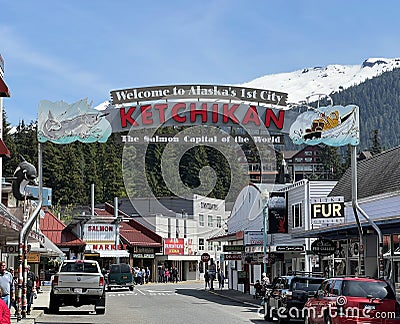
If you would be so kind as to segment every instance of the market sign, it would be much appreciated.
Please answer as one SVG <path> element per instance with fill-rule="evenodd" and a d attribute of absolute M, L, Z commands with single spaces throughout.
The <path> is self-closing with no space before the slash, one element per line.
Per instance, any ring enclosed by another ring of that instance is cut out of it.
<path fill-rule="evenodd" d="M 87 242 L 111 243 L 115 243 L 116 237 L 116 224 L 94 223 L 85 223 L 84 226 L 83 240 Z"/>
<path fill-rule="evenodd" d="M 311 198 L 311 224 L 335 224 L 344 223 L 344 217 L 345 219 L 344 210 L 345 212 L 344 203 L 344 196 L 339 196 L 335 197 Z"/>
<path fill-rule="evenodd" d="M 244 252 L 245 248 L 244 249 L 244 245 L 224 245 L 223 248 L 223 252 Z"/>
<path fill-rule="evenodd" d="M 320 256 L 328 256 L 333 254 L 336 250 L 336 245 L 332 240 L 320 238 L 315 241 L 311 244 L 311 251 L 316 254 Z"/>

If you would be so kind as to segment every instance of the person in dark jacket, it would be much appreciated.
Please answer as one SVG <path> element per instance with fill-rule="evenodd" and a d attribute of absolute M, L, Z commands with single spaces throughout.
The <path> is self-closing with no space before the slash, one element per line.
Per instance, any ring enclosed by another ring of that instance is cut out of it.
<path fill-rule="evenodd" d="M 28 264 L 27 269 L 28 273 L 27 274 L 27 284 L 26 282 L 27 290 L 26 296 L 27 300 L 27 315 L 30 315 L 31 309 L 33 303 L 33 299 L 37 297 L 36 292 L 36 288 L 37 276 L 31 270 L 30 266 Z"/>

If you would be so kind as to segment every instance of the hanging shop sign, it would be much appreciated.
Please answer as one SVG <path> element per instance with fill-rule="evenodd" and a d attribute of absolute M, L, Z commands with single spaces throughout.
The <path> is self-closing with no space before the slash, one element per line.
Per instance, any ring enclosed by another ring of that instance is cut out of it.
<path fill-rule="evenodd" d="M 264 233 L 260 231 L 248 231 L 244 233 L 244 244 L 247 245 L 263 245 L 264 239 Z"/>
<path fill-rule="evenodd" d="M 345 209 L 344 204 L 344 199 L 343 195 L 338 197 L 334 197 L 314 198 L 311 199 L 311 220 L 312 224 L 333 224 L 344 223 L 344 219 L 345 217 L 344 213 Z"/>
<path fill-rule="evenodd" d="M 223 255 L 225 261 L 226 260 L 241 260 L 242 258 L 242 254 L 220 254 Z"/>
<path fill-rule="evenodd" d="M 244 252 L 245 250 L 245 249 L 244 245 L 224 245 L 223 248 L 223 252 Z"/>
<path fill-rule="evenodd" d="M 276 252 L 300 252 L 304 251 L 304 246 L 302 245 L 297 246 L 283 245 L 284 246 L 279 245 L 277 246 L 276 247 Z"/>
<path fill-rule="evenodd" d="M 336 250 L 336 245 L 332 240 L 320 238 L 315 241 L 311 244 L 311 251 L 316 254 L 320 256 L 328 256 L 334 254 Z"/>

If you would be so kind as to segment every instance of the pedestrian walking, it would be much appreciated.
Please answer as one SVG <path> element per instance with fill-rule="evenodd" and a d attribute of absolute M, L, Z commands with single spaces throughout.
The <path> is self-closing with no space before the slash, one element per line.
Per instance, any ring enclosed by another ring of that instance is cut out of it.
<path fill-rule="evenodd" d="M 205 290 L 208 286 L 210 289 L 210 277 L 208 271 L 206 270 L 204 275 L 205 285 Z"/>
<path fill-rule="evenodd" d="M 219 288 L 222 289 L 224 288 L 224 284 L 225 278 L 223 271 L 220 269 L 218 273 L 218 276 Z"/>
<path fill-rule="evenodd" d="M 14 291 L 17 291 L 18 287 L 18 276 L 15 272 L 13 267 L 10 267 L 9 270 L 14 279 Z M 12 306 L 14 309 L 14 314 L 17 315 L 18 309 L 16 300 L 15 298 L 13 302 L 11 302 Z"/>
<path fill-rule="evenodd" d="M 15 294 L 14 279 L 10 272 L 6 270 L 7 268 L 6 262 L 2 261 L 1 263 L 0 261 L 0 288 L 2 292 L 1 294 L 1 298 L 7 305 L 10 310 L 11 307 L 11 303 L 15 301 Z"/>
<path fill-rule="evenodd" d="M 0 324 L 11 324 L 11 317 L 10 310 L 7 304 L 1 299 L 0 300 Z M 2 294 L 1 287 L 0 289 L 0 295 Z"/>
<path fill-rule="evenodd" d="M 149 282 L 150 278 L 150 273 L 151 275 L 149 267 L 146 267 L 146 284 Z"/>
<path fill-rule="evenodd" d="M 173 283 L 177 283 L 178 281 L 178 269 L 175 267 L 173 267 L 171 273 L 172 271 L 172 281 Z"/>
<path fill-rule="evenodd" d="M 27 265 L 27 272 L 28 270 L 27 277 L 26 289 L 27 307 L 27 315 L 30 315 L 31 309 L 33 303 L 33 299 L 38 297 L 37 296 L 36 291 L 36 287 L 37 277 L 34 272 L 31 271 L 31 269 L 30 265 Z"/>

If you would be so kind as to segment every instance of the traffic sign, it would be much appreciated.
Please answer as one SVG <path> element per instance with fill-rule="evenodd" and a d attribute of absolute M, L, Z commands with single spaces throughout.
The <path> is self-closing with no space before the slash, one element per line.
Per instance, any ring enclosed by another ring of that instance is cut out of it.
<path fill-rule="evenodd" d="M 208 262 L 210 259 L 210 254 L 209 254 L 205 252 L 205 254 L 204 252 L 201 256 L 201 261 L 204 262 Z"/>

